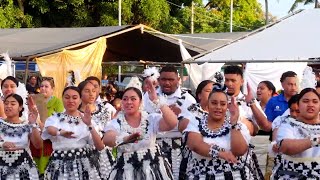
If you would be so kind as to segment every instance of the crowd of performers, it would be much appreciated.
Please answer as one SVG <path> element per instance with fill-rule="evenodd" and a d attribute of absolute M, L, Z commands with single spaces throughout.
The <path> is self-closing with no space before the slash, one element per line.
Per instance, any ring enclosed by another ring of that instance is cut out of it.
<path fill-rule="evenodd" d="M 120 180 L 153 180 L 188 179 L 192 180 L 237 179 L 249 180 L 272 179 L 320 179 L 320 149 L 319 145 L 320 127 L 319 115 L 320 107 L 319 95 L 314 86 L 305 88 L 298 94 L 296 73 L 289 71 L 284 73 L 280 80 L 284 91 L 275 97 L 275 89 L 270 81 L 264 81 L 259 84 L 257 91 L 257 99 L 254 98 L 251 87 L 247 84 L 247 95 L 240 92 L 244 81 L 242 69 L 237 66 L 227 66 L 224 70 L 224 76 L 217 75 L 214 80 L 201 81 L 196 90 L 195 97 L 180 87 L 177 69 L 172 66 L 165 66 L 158 72 L 147 72 L 143 87 L 144 92 L 137 86 L 126 87 L 122 97 L 120 113 L 107 102 L 100 99 L 100 80 L 95 77 L 89 77 L 77 86 L 68 86 L 63 91 L 62 100 L 53 96 L 54 80 L 49 77 L 42 78 L 40 91 L 46 101 L 48 118 L 41 120 L 33 96 L 24 97 L 16 91 L 20 83 L 10 75 L 1 82 L 3 97 L 0 106 L 0 179 L 44 179 L 97 180 L 101 179 Z M 275 162 L 266 178 L 261 172 L 251 139 L 260 129 L 272 134 L 269 158 Z M 23 112 L 27 112 L 27 116 L 23 118 Z"/>

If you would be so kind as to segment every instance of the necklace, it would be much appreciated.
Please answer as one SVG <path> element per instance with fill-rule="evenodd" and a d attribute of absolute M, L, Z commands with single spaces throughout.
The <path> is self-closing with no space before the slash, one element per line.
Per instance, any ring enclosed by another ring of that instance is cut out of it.
<path fill-rule="evenodd" d="M 121 112 L 118 116 L 118 120 L 117 120 L 120 126 L 121 131 L 128 132 L 126 133 L 131 134 L 139 132 L 141 136 L 146 135 L 148 131 L 148 127 L 149 123 L 147 119 L 148 115 L 148 113 L 144 111 L 141 112 L 140 125 L 136 128 L 134 128 L 130 126 L 125 118 L 125 116 L 123 112 Z"/>

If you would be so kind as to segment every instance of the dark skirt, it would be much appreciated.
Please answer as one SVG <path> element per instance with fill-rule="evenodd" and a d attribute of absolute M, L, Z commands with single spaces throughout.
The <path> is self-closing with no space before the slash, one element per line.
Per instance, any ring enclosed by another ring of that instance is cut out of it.
<path fill-rule="evenodd" d="M 0 151 L 0 179 L 3 180 L 8 179 L 21 180 L 19 179 L 28 180 L 35 180 L 39 179 L 39 177 L 37 169 L 35 164 L 27 150 L 18 150 L 14 151 Z"/>
<path fill-rule="evenodd" d="M 149 149 L 137 151 L 136 152 L 120 153 L 118 151 L 118 157 L 108 179 L 111 180 L 173 180 L 172 172 L 168 163 L 162 156 L 160 151 L 157 147 L 153 149 Z"/>
<path fill-rule="evenodd" d="M 75 179 L 82 180 L 97 180 L 101 179 L 100 173 L 99 168 L 100 170 L 100 157 L 99 153 L 91 147 L 84 147 L 86 148 L 81 148 L 69 150 L 61 151 L 63 150 L 57 150 L 53 151 L 52 156 L 51 154 L 50 160 L 45 173 L 45 179 L 50 180 L 70 179 L 71 180 Z"/>
<path fill-rule="evenodd" d="M 181 151 L 181 141 L 182 141 L 181 137 L 176 137 L 178 138 L 157 138 L 156 142 L 159 146 L 162 154 L 167 160 L 169 163 L 171 167 L 174 179 L 178 179 L 179 178 L 179 174 L 180 166 L 182 158 Z"/>

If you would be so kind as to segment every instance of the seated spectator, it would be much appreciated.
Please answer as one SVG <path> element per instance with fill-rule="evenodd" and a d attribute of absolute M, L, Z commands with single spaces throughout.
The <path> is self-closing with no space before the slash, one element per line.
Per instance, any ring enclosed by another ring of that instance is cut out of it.
<path fill-rule="evenodd" d="M 38 84 L 38 81 L 36 76 L 30 76 L 28 80 L 28 82 L 26 86 L 26 90 L 27 90 L 29 94 L 38 94 L 40 92 L 40 88 Z"/>

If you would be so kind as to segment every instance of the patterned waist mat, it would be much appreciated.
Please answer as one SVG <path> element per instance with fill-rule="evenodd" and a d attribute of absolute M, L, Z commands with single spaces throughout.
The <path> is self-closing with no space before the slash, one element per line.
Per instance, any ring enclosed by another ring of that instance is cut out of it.
<path fill-rule="evenodd" d="M 51 154 L 51 159 L 54 160 L 71 160 L 85 158 L 90 157 L 92 154 L 97 153 L 95 149 L 96 148 L 90 147 L 85 147 L 83 148 L 79 148 L 68 150 L 57 150 L 53 151 L 52 156 Z"/>
<path fill-rule="evenodd" d="M 133 158 L 139 161 L 149 159 L 154 159 L 154 157 L 157 157 L 161 155 L 159 148 L 149 148 L 151 149 L 146 149 L 133 152 L 130 152 L 118 153 L 118 157 L 121 158 L 125 159 L 123 160 L 128 160 L 132 158 Z"/>
<path fill-rule="evenodd" d="M 25 163 L 30 165 L 34 162 L 33 161 L 29 153 L 24 149 L 23 150 L 7 151 L 0 151 L 0 166 L 13 166 L 15 167 Z"/>

